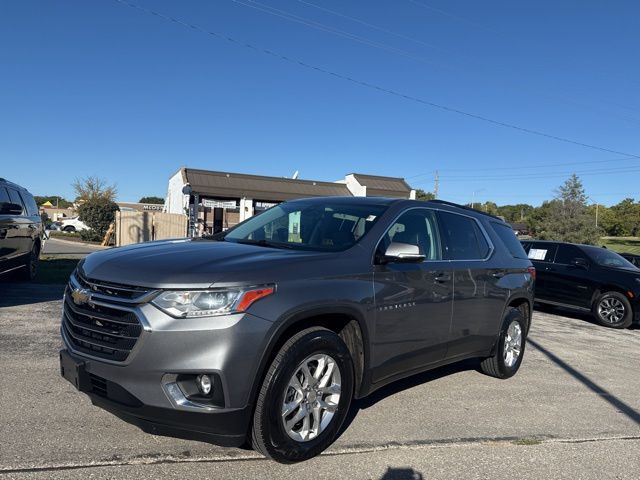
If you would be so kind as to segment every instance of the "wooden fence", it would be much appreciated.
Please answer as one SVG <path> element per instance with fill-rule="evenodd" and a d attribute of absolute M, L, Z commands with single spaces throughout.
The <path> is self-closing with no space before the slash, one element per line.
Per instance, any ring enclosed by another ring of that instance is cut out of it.
<path fill-rule="evenodd" d="M 116 214 L 116 246 L 121 246 L 155 240 L 174 238 L 184 238 L 187 234 L 187 217 L 186 215 L 147 211 L 142 212 L 118 211 Z"/>

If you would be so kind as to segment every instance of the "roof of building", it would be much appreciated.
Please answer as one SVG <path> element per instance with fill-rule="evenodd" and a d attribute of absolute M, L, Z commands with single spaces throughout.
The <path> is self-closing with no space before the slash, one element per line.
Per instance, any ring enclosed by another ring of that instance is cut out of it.
<path fill-rule="evenodd" d="M 274 177 L 213 171 L 184 168 L 183 177 L 191 186 L 194 192 L 203 195 L 210 195 L 216 197 L 244 197 L 262 200 L 284 201 L 302 197 L 333 196 L 352 196 L 346 185 L 338 183 Z"/>
<path fill-rule="evenodd" d="M 366 190 L 367 196 L 402 197 L 407 198 L 412 190 L 403 178 L 369 175 L 365 174 L 353 173 L 353 176 L 361 185 L 366 186 Z"/>

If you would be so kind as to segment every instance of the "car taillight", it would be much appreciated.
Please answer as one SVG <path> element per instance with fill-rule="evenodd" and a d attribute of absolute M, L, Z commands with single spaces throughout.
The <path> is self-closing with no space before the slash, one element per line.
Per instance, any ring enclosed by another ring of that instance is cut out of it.
<path fill-rule="evenodd" d="M 534 281 L 536 278 L 536 271 L 535 267 L 531 266 L 527 268 L 528 273 L 529 273 Z"/>

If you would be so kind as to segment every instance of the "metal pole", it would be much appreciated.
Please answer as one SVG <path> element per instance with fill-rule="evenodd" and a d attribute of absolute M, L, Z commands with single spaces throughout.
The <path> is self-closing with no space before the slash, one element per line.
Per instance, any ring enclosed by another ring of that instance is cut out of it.
<path fill-rule="evenodd" d="M 600 204 L 596 203 L 596 210 L 595 223 L 596 229 L 598 226 L 598 219 L 599 205 Z"/>

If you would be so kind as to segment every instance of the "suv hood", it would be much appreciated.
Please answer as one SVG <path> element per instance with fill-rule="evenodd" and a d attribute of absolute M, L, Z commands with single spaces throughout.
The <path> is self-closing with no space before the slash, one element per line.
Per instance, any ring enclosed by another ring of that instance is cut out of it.
<path fill-rule="evenodd" d="M 119 284 L 155 288 L 206 288 L 215 283 L 246 283 L 259 284 L 276 280 L 275 276 L 287 266 L 293 263 L 327 259 L 327 253 L 280 249 L 221 241 L 181 239 L 179 240 L 150 242 L 96 252 L 88 256 L 82 264 L 82 272 L 85 278 Z"/>

